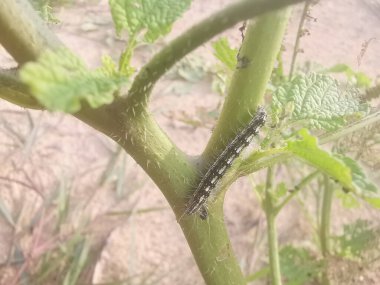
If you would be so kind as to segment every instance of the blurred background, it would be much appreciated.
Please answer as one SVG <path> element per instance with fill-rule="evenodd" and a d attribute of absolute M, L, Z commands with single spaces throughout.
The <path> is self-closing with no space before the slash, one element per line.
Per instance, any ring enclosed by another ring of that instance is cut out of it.
<path fill-rule="evenodd" d="M 185 285 L 204 284 L 175 217 L 160 191 L 138 165 L 112 141 L 69 115 L 27 110 L 0 100 L 0 284 L 181 284 Z M 299 46 L 296 69 L 304 71 L 315 70 L 346 64 L 352 70 L 335 75 L 342 80 L 349 80 L 350 72 L 361 72 L 375 83 L 380 81 L 380 0 L 336 0 L 332 1 L 320 1 L 311 7 L 304 27 L 305 31 Z M 223 100 L 224 81 L 220 79 L 218 62 L 213 54 L 212 43 L 217 37 L 210 43 L 202 46 L 171 69 L 156 86 L 152 98 L 151 110 L 158 122 L 180 148 L 190 155 L 200 155 L 210 135 Z M 102 55 L 107 54 L 117 60 L 126 43 L 126 34 L 120 38 L 116 36 L 107 0 L 75 0 L 35 1 L 32 2 L 59 38 L 90 66 L 95 68 L 100 65 Z M 258 172 L 253 178 L 246 177 L 233 184 L 226 197 L 225 214 L 234 249 L 244 271 L 247 275 L 263 267 L 267 263 L 264 215 L 258 206 L 252 187 L 259 184 L 266 172 Z M 313 249 L 311 224 L 305 216 L 315 208 L 315 197 L 308 192 L 283 209 L 278 221 L 280 244 L 297 243 Z M 174 25 L 170 34 L 152 45 L 141 45 L 136 49 L 133 64 L 137 69 L 149 60 L 155 52 L 192 25 L 233 1 L 221 0 L 193 0 L 191 7 Z M 380 268 L 378 262 L 367 266 L 337 259 L 332 274 L 339 284 L 380 284 Z M 380 227 L 380 212 L 365 206 L 346 209 L 338 199 L 333 208 L 333 230 L 342 234 L 344 224 L 359 220 L 371 220 L 375 229 Z M 294 9 L 283 47 L 284 69 L 289 70 L 303 5 L 298 5 Z M 380 148 L 365 149 L 356 157 L 369 171 L 373 180 L 380 185 Z M 241 41 L 240 25 L 222 33 L 237 49 Z M 0 68 L 16 67 L 14 60 L 0 47 Z M 260 278 L 254 284 L 266 284 Z M 379 242 L 372 248 L 379 248 Z"/>

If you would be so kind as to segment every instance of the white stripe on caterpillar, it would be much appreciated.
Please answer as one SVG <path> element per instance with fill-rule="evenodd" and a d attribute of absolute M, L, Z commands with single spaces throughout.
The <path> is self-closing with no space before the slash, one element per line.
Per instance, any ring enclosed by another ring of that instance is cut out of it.
<path fill-rule="evenodd" d="M 237 133 L 236 137 L 230 142 L 201 179 L 190 200 L 186 205 L 185 214 L 191 215 L 197 212 L 199 213 L 202 219 L 206 219 L 208 214 L 205 204 L 212 191 L 236 158 L 237 158 L 244 148 L 248 146 L 253 137 L 257 135 L 260 129 L 265 123 L 267 116 L 264 107 L 258 107 L 257 112 L 248 125 Z"/>

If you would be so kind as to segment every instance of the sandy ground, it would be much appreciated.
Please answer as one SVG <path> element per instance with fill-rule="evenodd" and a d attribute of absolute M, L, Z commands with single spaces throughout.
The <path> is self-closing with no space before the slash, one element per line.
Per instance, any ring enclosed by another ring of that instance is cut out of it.
<path fill-rule="evenodd" d="M 119 159 L 119 167 L 124 160 L 124 185 L 116 191 L 116 175 L 112 176 L 109 181 L 100 185 L 99 180 L 116 146 L 109 140 L 73 118 L 59 114 L 26 111 L 1 101 L 1 127 L 12 126 L 21 137 L 9 135 L 10 131 L 0 133 L 2 145 L 0 152 L 1 166 L 0 177 L 15 179 L 7 182 L 0 181 L 4 203 L 14 214 L 21 205 L 19 232 L 42 203 L 41 196 L 47 196 L 57 188 L 60 182 L 70 184 L 72 198 L 70 219 L 75 224 L 109 210 L 153 209 L 159 207 L 159 211 L 129 216 L 113 226 L 106 226 L 109 235 L 96 268 L 95 282 L 107 282 L 138 276 L 131 284 L 140 284 L 138 280 L 148 279 L 147 284 L 204 284 L 182 233 L 162 194 L 130 157 L 122 155 Z M 380 2 L 355 0 L 325 0 L 313 8 L 311 15 L 317 21 L 309 21 L 306 25 L 310 35 L 301 39 L 302 52 L 298 62 L 302 66 L 307 60 L 327 67 L 339 63 L 345 63 L 375 78 L 380 76 Z M 178 120 L 183 113 L 193 115 L 202 108 L 212 111 L 223 99 L 211 89 L 210 76 L 206 75 L 195 83 L 182 80 L 173 71 L 158 84 L 153 95 L 151 110 L 160 124 L 178 146 L 191 155 L 200 154 L 211 132 L 209 128 L 195 128 Z M 69 6 L 58 9 L 57 16 L 61 23 L 51 27 L 63 41 L 93 67 L 99 64 L 101 55 L 110 54 L 116 59 L 125 43 L 115 37 L 106 1 L 79 4 L 75 7 Z M 247 179 L 241 179 L 232 186 L 228 193 L 225 206 L 226 218 L 233 245 L 245 273 L 257 271 L 257 266 L 267 259 L 263 256 L 264 232 L 264 218 Z M 160 47 L 192 25 L 230 2 L 226 0 L 194 0 L 191 9 L 174 25 L 172 33 L 153 47 L 142 46 L 137 51 L 134 64 L 139 67 Z M 278 221 L 281 244 L 294 241 L 303 242 L 310 229 L 307 223 L 299 213 L 300 209 L 296 204 L 285 208 Z M 300 14 L 303 7 L 298 6 L 294 10 L 285 41 L 285 64 L 288 69 Z M 14 237 L 7 222 L 3 221 L 0 232 L 0 261 L 5 262 Z M 215 63 L 210 46 L 205 44 L 193 54 L 205 66 L 212 67 Z M 334 213 L 337 218 L 332 221 L 334 227 L 357 218 L 357 212 L 337 208 Z M 237 45 L 241 37 L 236 27 L 224 33 Z M 0 52 L 0 66 L 13 66 L 13 62 L 6 53 Z M 380 214 L 370 210 L 364 210 L 361 216 L 379 220 Z M 24 181 L 27 177 L 33 191 L 18 184 L 16 180 Z M 372 275 L 367 284 L 380 284 L 380 276 Z M 358 60 L 363 44 L 371 40 L 363 57 Z"/>

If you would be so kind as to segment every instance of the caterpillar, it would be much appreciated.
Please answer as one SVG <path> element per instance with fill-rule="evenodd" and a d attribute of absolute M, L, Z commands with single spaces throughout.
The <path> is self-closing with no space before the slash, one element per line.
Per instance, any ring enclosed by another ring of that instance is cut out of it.
<path fill-rule="evenodd" d="M 233 163 L 233 161 L 237 158 L 244 148 L 248 146 L 253 137 L 257 135 L 260 129 L 265 123 L 267 115 L 263 107 L 258 107 L 257 111 L 255 115 L 246 127 L 242 128 L 216 159 L 201 179 L 192 196 L 186 206 L 185 214 L 190 215 L 198 212 L 202 219 L 206 219 L 208 215 L 205 205 L 209 196 L 220 180 Z"/>

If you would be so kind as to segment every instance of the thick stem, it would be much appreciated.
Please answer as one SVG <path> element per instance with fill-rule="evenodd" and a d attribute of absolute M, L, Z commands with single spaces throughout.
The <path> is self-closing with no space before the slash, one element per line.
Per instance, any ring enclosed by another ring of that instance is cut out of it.
<path fill-rule="evenodd" d="M 17 75 L 16 69 L 10 69 L 8 70 L 0 70 L 0 98 L 5 99 L 5 100 L 21 107 L 32 109 L 45 109 L 37 101 L 37 100 L 28 93 L 28 87 L 21 83 Z"/>
<path fill-rule="evenodd" d="M 227 96 L 219 119 L 206 148 L 203 155 L 206 160 L 214 157 L 223 150 L 225 146 L 236 134 L 236 130 L 249 121 L 257 109 L 257 107 L 263 99 L 273 68 L 278 53 L 280 49 L 283 37 L 288 21 L 290 7 L 279 11 L 269 13 L 261 17 L 254 23 L 250 23 L 247 29 L 244 41 L 240 50 L 239 55 L 238 65 L 231 82 Z"/>
<path fill-rule="evenodd" d="M 37 58 L 44 49 L 61 47 L 62 45 L 58 38 L 50 31 L 46 25 L 36 13 L 28 0 L 0 0 L 0 42 L 4 47 L 20 65 L 26 62 Z"/>
<path fill-rule="evenodd" d="M 206 221 L 201 221 L 197 216 L 183 217 L 184 205 L 186 201 L 186 197 L 193 185 L 197 175 L 196 167 L 185 154 L 176 147 L 159 127 L 143 107 L 137 115 L 130 114 L 120 100 L 112 104 L 94 110 L 86 106 L 75 116 L 118 142 L 138 163 L 154 181 L 163 193 L 176 214 L 202 274 L 207 284 L 246 284 L 231 246 L 223 219 L 222 203 L 223 197 L 218 197 L 217 201 L 210 206 L 210 218 Z M 258 64 L 257 77 L 253 82 L 246 76 L 245 85 L 259 83 L 259 91 L 253 95 L 258 96 L 253 102 L 257 103 L 261 100 L 273 66 L 273 60 L 278 52 L 285 27 L 288 13 L 284 11 L 264 16 L 258 23 L 255 32 L 258 37 L 254 43 L 254 50 L 257 54 L 254 58 L 254 65 Z M 0 42 L 11 41 L 6 49 L 21 63 L 30 60 L 35 60 L 41 51 L 45 48 L 53 48 L 60 45 L 46 28 L 41 29 L 45 34 L 41 35 L 37 25 L 26 16 L 20 17 L 14 15 L 15 19 L 8 19 L 11 25 L 24 27 L 19 35 L 21 39 L 17 37 L 6 38 L 1 33 Z M 203 25 L 178 40 L 179 44 L 175 44 L 162 53 L 170 59 L 168 65 L 164 57 L 158 60 L 153 59 L 151 63 L 147 68 L 154 66 L 153 71 L 162 69 L 161 74 L 148 74 L 154 77 L 147 77 L 142 73 L 142 82 L 137 79 L 136 84 L 142 84 L 157 80 L 174 62 L 211 37 L 215 34 L 215 30 L 205 36 L 198 37 L 196 33 L 204 33 L 199 29 L 207 27 Z M 250 17 L 269 10 L 262 9 L 254 10 L 248 9 L 252 3 L 261 5 L 270 9 L 297 2 L 302 0 L 289 0 L 273 1 L 261 0 L 259 1 L 243 1 L 247 6 L 242 6 L 245 17 Z M 2 7 L 1 12 L 6 12 L 14 2 L 18 10 L 22 10 L 25 0 L 1 0 Z M 222 17 L 213 26 L 221 25 L 221 30 L 225 28 L 226 23 L 233 24 L 228 17 Z M 180 52 L 178 57 L 173 46 L 185 50 Z M 20 43 L 20 53 L 11 50 Z M 249 45 L 244 55 L 251 56 Z M 236 125 L 240 122 L 231 113 L 230 117 L 236 121 Z M 146 95 L 142 93 L 133 95 L 139 98 Z M 195 45 L 189 40 L 194 37 Z M 240 100 L 240 96 L 235 96 L 235 100 Z M 250 110 L 254 110 L 255 106 L 251 105 Z M 254 74 L 250 67 L 250 75 Z M 252 95 L 244 94 L 245 98 Z M 184 48 L 187 44 L 191 48 Z M 26 28 L 25 23 L 31 27 Z M 267 76 L 262 77 L 261 72 Z M 4 26 L 3 20 L 0 27 Z M 239 17 L 234 20 L 239 21 Z M 263 56 L 264 60 L 260 61 Z"/>
<path fill-rule="evenodd" d="M 276 206 L 272 197 L 272 187 L 274 180 L 273 168 L 269 167 L 267 171 L 267 177 L 265 195 L 264 204 L 264 208 L 266 216 L 267 224 L 268 245 L 269 255 L 269 260 L 271 280 L 271 285 L 281 285 L 282 283 L 281 278 L 280 261 L 279 257 L 278 238 L 276 226 L 276 217 L 277 215 Z"/>
<path fill-rule="evenodd" d="M 155 182 L 165 196 L 175 213 L 200 270 L 207 284 L 217 285 L 222 284 L 246 284 L 245 280 L 233 252 L 223 218 L 223 197 L 219 197 L 216 201 L 209 206 L 210 217 L 205 221 L 201 220 L 197 215 L 188 216 L 184 215 L 184 205 L 191 190 L 197 175 L 195 164 L 189 162 L 189 158 L 175 146 L 163 132 L 149 114 L 145 111 L 134 117 L 128 128 L 127 137 L 119 142 L 128 153 L 136 160 Z"/>

